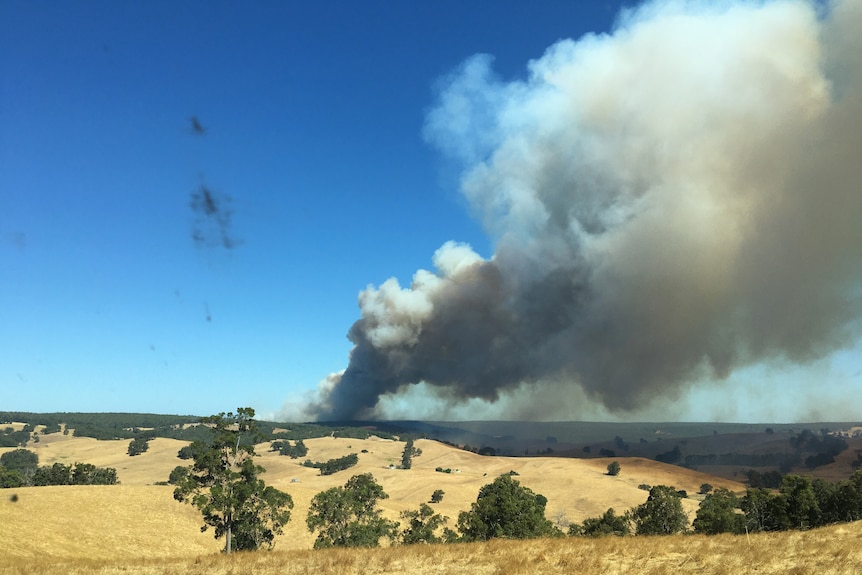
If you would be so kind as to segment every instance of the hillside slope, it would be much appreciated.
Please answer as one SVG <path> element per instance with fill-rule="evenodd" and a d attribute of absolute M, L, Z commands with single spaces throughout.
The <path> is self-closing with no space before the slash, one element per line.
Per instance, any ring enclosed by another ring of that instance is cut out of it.
<path fill-rule="evenodd" d="M 621 512 L 646 500 L 647 493 L 638 484 L 668 484 L 695 494 L 703 482 L 742 492 L 741 484 L 649 460 L 618 458 L 623 470 L 616 478 L 605 475 L 609 460 L 485 457 L 433 441 L 419 440 L 415 445 L 422 450 L 409 471 L 389 467 L 400 462 L 404 442 L 374 438 L 364 439 L 323 438 L 306 440 L 310 460 L 321 461 L 358 452 L 359 465 L 330 476 L 320 476 L 317 469 L 303 467 L 299 461 L 267 451 L 268 445 L 258 445 L 259 461 L 267 470 L 263 480 L 291 494 L 296 504 L 291 521 L 276 542 L 276 549 L 310 549 L 315 538 L 304 525 L 311 498 L 322 490 L 341 485 L 353 474 L 371 472 L 390 497 L 381 503 L 386 515 L 396 520 L 400 512 L 427 502 L 435 489 L 442 489 L 446 496 L 433 508 L 450 518 L 449 526 L 453 528 L 459 512 L 470 508 L 480 488 L 502 473 L 515 471 L 520 482 L 548 498 L 547 517 L 561 525 L 603 513 L 610 506 Z M 211 532 L 200 534 L 200 519 L 194 508 L 173 501 L 171 487 L 152 485 L 165 480 L 174 466 L 188 464 L 175 456 L 184 442 L 167 439 L 152 440 L 149 451 L 132 458 L 126 454 L 128 441 L 102 441 L 58 435 L 27 447 L 39 454 L 41 464 L 85 462 L 117 468 L 121 486 L 59 486 L 4 490 L 0 508 L 0 524 L 17 526 L 4 535 L 7 557 L 45 557 L 71 559 L 85 554 L 92 558 L 187 556 L 217 552 L 222 543 L 212 540 Z M 692 519 L 699 502 L 691 497 L 683 502 Z M 437 473 L 436 467 L 453 469 L 453 473 Z M 16 503 L 9 499 L 13 493 L 18 496 Z"/>

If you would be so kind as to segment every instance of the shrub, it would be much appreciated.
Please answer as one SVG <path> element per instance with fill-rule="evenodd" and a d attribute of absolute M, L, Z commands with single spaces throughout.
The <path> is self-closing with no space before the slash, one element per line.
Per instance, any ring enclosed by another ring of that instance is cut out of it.
<path fill-rule="evenodd" d="M 628 512 L 621 516 L 617 516 L 613 508 L 609 508 L 601 517 L 586 519 L 582 525 L 573 524 L 569 527 L 569 535 L 579 535 L 595 537 L 607 535 L 625 536 L 631 534 L 631 518 Z"/>
<path fill-rule="evenodd" d="M 637 535 L 667 535 L 681 532 L 685 530 L 687 523 L 687 518 L 682 506 L 679 494 L 675 488 L 666 486 L 656 486 L 651 489 L 647 501 L 634 509 L 632 513 Z"/>
<path fill-rule="evenodd" d="M 335 487 L 317 494 L 312 500 L 306 521 L 309 531 L 319 531 L 314 544 L 314 549 L 334 547 L 378 547 L 381 537 L 395 538 L 397 524 L 383 518 L 377 504 L 379 500 L 389 498 L 370 473 L 352 476 L 343 487 Z"/>
<path fill-rule="evenodd" d="M 185 460 L 194 459 L 194 451 L 191 444 L 186 446 L 185 446 L 178 451 L 177 456 L 180 459 Z"/>
<path fill-rule="evenodd" d="M 127 451 L 129 456 L 136 456 L 143 453 L 147 451 L 149 446 L 148 445 L 149 440 L 146 438 L 140 437 L 132 439 L 128 447 Z"/>
<path fill-rule="evenodd" d="M 496 537 L 518 539 L 557 535 L 561 534 L 544 515 L 547 498 L 523 486 L 509 474 L 503 474 L 491 483 L 482 487 L 470 510 L 460 513 L 457 525 L 464 541 L 485 541 Z"/>
<path fill-rule="evenodd" d="M 446 523 L 448 518 L 435 513 L 431 507 L 424 503 L 421 503 L 419 510 L 409 510 L 403 511 L 400 515 L 401 519 L 407 520 L 407 525 L 401 534 L 401 544 L 438 543 L 442 542 L 442 538 L 436 534 L 436 531 Z"/>
<path fill-rule="evenodd" d="M 34 452 L 24 449 L 17 449 L 0 455 L 0 465 L 2 465 L 8 470 L 14 470 L 24 473 L 30 471 L 34 471 L 38 466 L 38 455 Z"/>
<path fill-rule="evenodd" d="M 356 465 L 358 462 L 358 455 L 354 453 L 343 457 L 329 460 L 325 462 L 311 462 L 310 460 L 306 460 L 302 466 L 320 469 L 320 475 L 330 475 L 349 468 Z"/>
<path fill-rule="evenodd" d="M 745 532 L 745 517 L 737 512 L 740 502 L 737 496 L 725 488 L 721 488 L 707 495 L 700 505 L 693 523 L 694 531 L 710 535 L 721 533 L 730 533 L 739 534 Z"/>
<path fill-rule="evenodd" d="M 181 466 L 176 466 L 171 472 L 168 479 L 167 483 L 173 485 L 178 485 L 188 476 L 189 472 L 189 467 Z"/>
<path fill-rule="evenodd" d="M 24 486 L 25 482 L 19 471 L 15 470 L 9 470 L 0 464 L 0 488 L 15 488 Z"/>

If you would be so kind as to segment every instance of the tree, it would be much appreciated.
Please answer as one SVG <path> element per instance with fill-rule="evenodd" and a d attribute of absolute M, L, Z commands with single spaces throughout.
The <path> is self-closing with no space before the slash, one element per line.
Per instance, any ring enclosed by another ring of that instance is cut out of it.
<path fill-rule="evenodd" d="M 621 465 L 616 461 L 614 461 L 608 465 L 607 470 L 607 474 L 610 476 L 616 476 L 620 473 Z"/>
<path fill-rule="evenodd" d="M 706 496 L 700 505 L 693 523 L 694 531 L 710 535 L 721 533 L 730 533 L 739 534 L 745 531 L 745 517 L 741 514 L 736 512 L 740 504 L 739 498 L 726 488 L 720 488 Z"/>
<path fill-rule="evenodd" d="M 637 535 L 664 535 L 678 533 L 685 530 L 687 523 L 687 517 L 683 509 L 680 496 L 675 488 L 667 486 L 660 485 L 651 488 L 647 501 L 634 509 L 632 515 Z"/>
<path fill-rule="evenodd" d="M 33 485 L 37 486 L 58 485 L 68 485 L 72 484 L 72 467 L 58 462 L 50 466 L 42 466 L 37 469 L 33 476 Z"/>
<path fill-rule="evenodd" d="M 709 483 L 705 483 L 700 486 L 699 493 L 704 495 L 709 493 L 713 490 L 713 486 Z"/>
<path fill-rule="evenodd" d="M 480 489 L 476 502 L 472 504 L 470 511 L 460 512 L 457 525 L 464 541 L 485 541 L 495 537 L 520 539 L 556 535 L 561 534 L 544 515 L 547 498 L 521 485 L 510 474 L 504 474 Z"/>
<path fill-rule="evenodd" d="M 410 469 L 412 466 L 412 458 L 415 456 L 421 455 L 421 449 L 415 448 L 414 445 L 414 441 L 412 438 L 407 440 L 404 449 L 402 453 L 401 469 Z"/>
<path fill-rule="evenodd" d="M 442 500 L 445 493 L 442 489 L 438 489 L 433 492 L 431 497 L 430 500 L 431 503 L 440 503 Z"/>
<path fill-rule="evenodd" d="M 377 505 L 378 501 L 389 497 L 369 473 L 352 476 L 344 486 L 331 488 L 314 496 L 311 503 L 306 521 L 309 532 L 319 531 L 314 544 L 315 549 L 335 547 L 377 547 L 381 538 L 386 537 L 392 539 L 396 536 L 397 523 L 391 522 L 381 517 L 381 511 Z"/>
<path fill-rule="evenodd" d="M 178 450 L 177 457 L 183 460 L 189 460 L 194 458 L 194 451 L 191 444 L 185 446 Z"/>
<path fill-rule="evenodd" d="M 263 438 L 257 431 L 253 408 L 238 408 L 236 413 L 221 413 L 201 420 L 211 428 L 211 441 L 207 444 L 196 441 L 193 445 L 194 463 L 186 476 L 180 479 L 173 496 L 178 501 L 193 504 L 203 514 L 202 532 L 213 526 L 216 540 L 225 535 L 225 554 L 235 550 L 254 550 L 264 545 L 273 546 L 274 535 L 282 533 L 282 528 L 289 520 L 293 502 L 291 496 L 265 484 L 259 477 L 266 469 L 254 463 L 256 441 Z"/>
<path fill-rule="evenodd" d="M 448 521 L 447 517 L 438 514 L 428 505 L 423 502 L 418 510 L 407 510 L 402 512 L 400 517 L 407 521 L 407 525 L 401 534 L 401 541 L 403 544 L 434 543 L 439 543 L 443 541 L 441 537 L 436 535 L 436 531 Z"/>
<path fill-rule="evenodd" d="M 2 465 L 8 470 L 15 470 L 23 472 L 29 470 L 35 470 L 38 466 L 38 456 L 36 453 L 26 449 L 17 449 L 4 453 L 0 457 L 0 465 Z"/>
<path fill-rule="evenodd" d="M 15 470 L 9 470 L 0 464 L 0 488 L 13 488 L 25 486 L 25 482 L 19 471 Z"/>
<path fill-rule="evenodd" d="M 185 479 L 188 475 L 191 467 L 185 466 L 176 466 L 171 472 L 168 479 L 168 483 L 172 485 L 180 485 Z"/>
<path fill-rule="evenodd" d="M 820 511 L 810 478 L 796 475 L 785 475 L 782 480 L 779 492 L 785 497 L 788 521 L 792 528 L 805 529 L 818 525 L 820 521 Z"/>
<path fill-rule="evenodd" d="M 9 472 L 17 473 L 23 486 L 28 484 L 32 479 L 38 467 L 38 455 L 34 452 L 24 449 L 17 449 L 0 455 L 0 464 Z M 15 482 L 12 478 L 7 481 Z"/>
<path fill-rule="evenodd" d="M 266 486 L 259 478 L 251 488 L 257 494 L 247 499 L 236 520 L 235 535 L 235 548 L 239 550 L 255 550 L 265 546 L 272 548 L 275 535 L 283 532 L 282 526 L 290 520 L 290 510 L 294 506 L 290 495 L 271 486 Z"/>
<path fill-rule="evenodd" d="M 298 439 L 293 447 L 288 440 L 283 442 L 279 451 L 281 455 L 286 455 L 293 459 L 306 456 L 308 452 L 308 448 L 304 443 L 302 439 Z"/>
<path fill-rule="evenodd" d="M 135 456 L 143 453 L 148 450 L 148 438 L 142 437 L 138 437 L 131 440 L 127 451 L 129 456 Z"/>
<path fill-rule="evenodd" d="M 850 479 L 834 483 L 819 479 L 815 479 L 812 484 L 820 512 L 820 524 L 828 524 L 853 521 L 862 519 L 862 470 L 856 470 Z"/>
<path fill-rule="evenodd" d="M 115 468 L 99 468 L 94 465 L 85 463 L 76 463 L 72 469 L 71 474 L 71 483 L 75 485 L 112 485 L 117 483 L 117 473 Z"/>
<path fill-rule="evenodd" d="M 95 465 L 84 463 L 77 463 L 72 470 L 72 484 L 77 485 L 82 485 L 91 484 L 92 477 L 95 473 L 96 469 Z"/>
<path fill-rule="evenodd" d="M 586 519 L 582 525 L 572 524 L 569 530 L 569 535 L 579 535 L 595 537 L 607 535 L 625 536 L 631 534 L 631 515 L 627 512 L 620 516 L 616 515 L 613 508 L 609 508 L 601 517 Z"/>
<path fill-rule="evenodd" d="M 342 457 L 329 460 L 325 462 L 313 462 L 307 459 L 302 466 L 320 469 L 320 475 L 330 475 L 349 468 L 358 464 L 358 455 L 354 453 Z"/>
<path fill-rule="evenodd" d="M 741 507 L 746 519 L 746 529 L 753 532 L 785 530 L 789 528 L 789 522 L 787 514 L 787 503 L 783 495 L 772 495 L 765 487 L 755 489 L 748 489 L 741 502 Z"/>

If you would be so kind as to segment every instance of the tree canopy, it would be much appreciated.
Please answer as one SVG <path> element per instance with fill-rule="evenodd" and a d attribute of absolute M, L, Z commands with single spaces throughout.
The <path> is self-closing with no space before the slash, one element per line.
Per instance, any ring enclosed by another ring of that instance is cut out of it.
<path fill-rule="evenodd" d="M 314 544 L 314 549 L 334 547 L 377 547 L 381 538 L 386 537 L 393 539 L 396 535 L 397 524 L 382 517 L 377 502 L 389 497 L 369 472 L 351 477 L 343 487 L 334 487 L 315 495 L 311 503 L 306 521 L 309 532 L 319 531 Z"/>
<path fill-rule="evenodd" d="M 419 510 L 409 510 L 403 511 L 400 516 L 402 520 L 406 520 L 407 524 L 401 534 L 401 543 L 406 544 L 431 543 L 439 543 L 444 541 L 444 537 L 438 535 L 437 530 L 443 526 L 449 519 L 436 513 L 427 503 L 421 503 Z"/>
<path fill-rule="evenodd" d="M 637 535 L 662 535 L 678 533 L 685 530 L 688 520 L 682 506 L 680 495 L 674 487 L 660 485 L 651 488 L 647 501 L 634 509 L 632 514 Z"/>
<path fill-rule="evenodd" d="M 616 515 L 614 508 L 610 508 L 600 517 L 585 519 L 582 525 L 572 524 L 569 529 L 569 534 L 596 537 L 608 535 L 625 536 L 631 534 L 631 517 L 629 511 L 621 515 Z"/>
<path fill-rule="evenodd" d="M 745 529 L 745 516 L 736 512 L 740 505 L 740 500 L 735 494 L 725 488 L 720 488 L 706 495 L 700 505 L 693 523 L 695 532 L 711 535 L 721 533 L 743 533 Z"/>
<path fill-rule="evenodd" d="M 480 489 L 476 502 L 472 504 L 470 511 L 460 512 L 457 525 L 464 541 L 485 541 L 495 537 L 521 539 L 556 535 L 560 533 L 545 516 L 546 498 L 523 486 L 509 474 L 504 474 Z"/>
<path fill-rule="evenodd" d="M 39 459 L 37 453 L 24 449 L 17 449 L 4 453 L 0 457 L 0 465 L 2 465 L 8 470 L 12 470 L 21 472 L 34 471 L 38 466 Z"/>
<path fill-rule="evenodd" d="M 204 524 L 201 531 L 214 527 L 216 540 L 225 535 L 225 553 L 235 550 L 255 550 L 265 545 L 272 547 L 275 534 L 282 534 L 282 528 L 289 520 L 293 502 L 290 495 L 265 484 L 259 477 L 266 469 L 254 463 L 256 439 L 260 439 L 254 419 L 254 410 L 250 408 L 238 408 L 237 413 L 222 413 L 201 420 L 211 429 L 211 441 L 207 443 L 195 442 L 192 450 L 194 463 L 186 476 L 177 478 L 178 483 L 173 495 L 176 500 L 193 504 L 202 513 Z"/>

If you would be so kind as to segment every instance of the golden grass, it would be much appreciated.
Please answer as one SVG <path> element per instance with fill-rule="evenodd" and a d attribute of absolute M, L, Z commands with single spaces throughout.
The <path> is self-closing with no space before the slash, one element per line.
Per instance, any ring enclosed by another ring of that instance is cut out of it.
<path fill-rule="evenodd" d="M 327 438 L 307 440 L 310 460 L 322 460 L 360 452 L 359 466 L 328 477 L 259 446 L 266 481 L 290 493 L 296 502 L 293 518 L 276 542 L 276 551 L 224 556 L 218 553 L 223 543 L 200 531 L 201 520 L 195 509 L 172 500 L 172 487 L 152 485 L 167 478 L 173 466 L 188 464 L 175 456 L 184 441 L 153 439 L 148 452 L 132 458 L 127 455 L 128 440 L 103 441 L 52 434 L 26 447 L 38 453 L 41 464 L 85 462 L 116 468 L 122 485 L 37 487 L 0 491 L 0 528 L 3 535 L 0 575 L 111 574 L 237 575 L 251 573 L 262 575 L 337 574 L 349 575 L 470 573 L 496 575 L 568 573 L 588 574 L 773 574 L 862 575 L 862 522 L 809 531 L 741 536 L 583 539 L 579 538 L 527 541 L 495 541 L 485 544 L 398 547 L 370 550 L 310 550 L 315 537 L 305 529 L 305 518 L 312 496 L 325 489 L 342 484 L 354 473 L 371 472 L 390 496 L 382 505 L 385 515 L 396 520 L 400 510 L 418 507 L 437 488 L 445 490 L 444 500 L 434 508 L 454 521 L 459 511 L 468 509 L 480 487 L 502 473 L 515 470 L 521 483 L 548 497 L 548 518 L 578 521 L 601 514 L 610 506 L 621 512 L 644 501 L 647 495 L 637 484 L 668 484 L 695 494 L 702 482 L 742 492 L 741 484 L 650 460 L 618 458 L 623 470 L 617 478 L 605 475 L 610 459 L 578 460 L 574 459 L 482 457 L 431 441 L 416 441 L 423 452 L 409 471 L 388 468 L 399 462 L 404 443 L 374 438 L 366 440 Z M 684 501 L 691 518 L 699 502 L 694 497 Z M 458 474 L 435 473 L 435 467 L 458 469 Z"/>
<path fill-rule="evenodd" d="M 150 441 L 148 451 L 140 455 L 132 457 L 128 455 L 129 440 L 101 441 L 86 437 L 77 437 L 57 433 L 41 436 L 39 443 L 29 442 L 25 449 L 38 454 L 40 466 L 51 465 L 58 462 L 68 466 L 78 462 L 88 463 L 101 467 L 111 467 L 117 470 L 120 482 L 125 485 L 150 485 L 160 481 L 166 481 L 172 469 L 177 465 L 184 465 L 188 463 L 176 457 L 178 450 L 189 442 L 165 438 L 157 438 Z M 0 454 L 12 450 L 16 448 L 0 448 Z"/>
<path fill-rule="evenodd" d="M 610 506 L 620 513 L 644 501 L 648 493 L 637 488 L 640 483 L 673 485 L 694 494 L 704 482 L 740 492 L 741 484 L 650 460 L 620 458 L 622 473 L 614 478 L 606 475 L 608 459 L 590 459 L 484 457 L 429 440 L 416 441 L 423 454 L 414 458 L 412 470 L 389 469 L 390 464 L 399 464 L 404 443 L 376 438 L 362 440 L 331 437 L 307 440 L 310 459 L 319 461 L 359 452 L 360 462 L 356 467 L 330 476 L 318 476 L 318 470 L 301 466 L 301 462 L 267 451 L 268 444 L 257 446 L 267 482 L 291 494 L 294 500 L 293 518 L 275 544 L 278 550 L 311 549 L 315 536 L 305 528 L 305 518 L 313 495 L 331 487 L 342 485 L 354 473 L 371 472 L 391 497 L 380 503 L 387 517 L 397 520 L 401 510 L 418 508 L 437 489 L 445 490 L 443 501 L 433 506 L 437 512 L 450 518 L 449 526 L 453 528 L 459 512 L 470 508 L 480 488 L 500 474 L 514 469 L 520 482 L 548 498 L 547 517 L 563 526 L 602 514 Z M 209 533 L 199 534 L 200 519 L 192 508 L 173 501 L 172 488 L 152 485 L 167 478 L 174 466 L 189 464 L 175 457 L 184 442 L 161 438 L 151 441 L 149 451 L 134 457 L 127 456 L 128 440 L 105 441 L 52 434 L 26 447 L 38 453 L 41 464 L 85 462 L 117 469 L 121 485 L 100 487 L 70 486 L 18 489 L 19 503 L 0 502 L 0 524 L 19 526 L 4 542 L 8 556 L 77 559 L 83 546 L 90 557 L 153 557 L 207 552 L 220 548 Z M 683 501 L 692 518 L 699 502 L 694 498 Z M 435 472 L 436 466 L 459 471 L 449 474 Z"/>
<path fill-rule="evenodd" d="M 704 540 L 694 538 L 662 539 L 659 545 L 638 539 L 592 541 L 579 539 L 523 543 L 499 542 L 476 546 L 417 547 L 383 550 L 310 552 L 315 537 L 304 525 L 311 498 L 320 491 L 343 484 L 354 473 L 371 472 L 391 497 L 381 503 L 385 515 L 396 520 L 401 510 L 418 508 L 438 488 L 446 493 L 434 510 L 449 517 L 452 528 L 459 512 L 470 508 L 480 488 L 500 474 L 514 469 L 520 482 L 548 498 L 547 516 L 552 520 L 582 521 L 613 507 L 621 512 L 644 501 L 648 495 L 637 484 L 670 484 L 694 494 L 703 482 L 741 492 L 741 484 L 650 460 L 619 458 L 623 470 L 616 478 L 605 475 L 609 459 L 579 460 L 575 459 L 483 457 L 432 441 L 416 441 L 423 454 L 414 458 L 412 470 L 389 469 L 399 462 L 404 443 L 389 440 L 328 438 L 306 440 L 310 459 L 319 461 L 359 452 L 360 465 L 326 478 L 297 461 L 267 451 L 268 445 L 258 447 L 267 482 L 291 494 L 295 502 L 292 520 L 276 540 L 276 551 L 225 559 L 218 554 L 223 542 L 213 540 L 211 531 L 200 533 L 201 520 L 195 509 L 172 500 L 172 487 L 152 485 L 165 480 L 174 466 L 188 464 L 175 457 L 183 442 L 167 439 L 153 439 L 148 452 L 132 458 L 127 455 L 128 440 L 103 441 L 52 434 L 27 447 L 39 454 L 40 464 L 85 462 L 116 468 L 122 485 L 37 487 L 0 491 L 0 526 L 3 534 L 0 573 L 332 573 L 480 573 L 631 572 L 656 573 L 676 571 L 679 564 L 707 564 L 709 554 L 728 554 L 727 549 L 747 543 L 744 538 Z M 859 559 L 853 552 L 843 556 L 837 546 L 830 556 L 837 565 Z M 716 546 L 696 562 L 685 546 Z M 699 501 L 690 498 L 684 502 L 692 518 Z M 458 473 L 436 473 L 435 467 L 458 469 Z M 845 532 L 858 541 L 859 529 Z M 724 568 L 718 560 L 709 569 Z M 766 536 L 752 541 L 771 541 Z"/>
<path fill-rule="evenodd" d="M 172 501 L 172 487 L 116 486 L 50 486 L 3 490 L 0 505 L 0 523 L 3 535 L 3 558 L 9 559 L 48 561 L 76 559 L 84 556 L 96 559 L 175 556 L 216 553 L 222 547 L 210 535 L 200 533 L 201 518 L 194 508 Z M 18 501 L 10 500 L 14 493 Z"/>
<path fill-rule="evenodd" d="M 261 575 L 318 575 L 323 574 L 356 575 L 399 574 L 422 575 L 461 573 L 496 575 L 533 575 L 575 573 L 586 575 L 695 574 L 737 575 L 741 573 L 815 575 L 845 575 L 862 573 L 862 523 L 851 524 L 810 531 L 746 536 L 694 536 L 603 538 L 599 539 L 568 538 L 525 541 L 494 540 L 490 543 L 358 549 L 279 551 L 252 553 L 192 555 L 177 558 L 77 559 L 58 561 L 41 558 L 29 561 L 0 559 L 0 574 L 6 575 L 113 574 L 234 575 L 249 573 Z"/>

